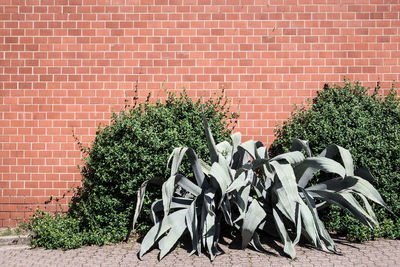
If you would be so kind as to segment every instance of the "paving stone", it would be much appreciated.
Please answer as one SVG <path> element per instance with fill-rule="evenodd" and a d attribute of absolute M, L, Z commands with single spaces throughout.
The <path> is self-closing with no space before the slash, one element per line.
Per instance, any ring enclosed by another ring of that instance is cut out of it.
<path fill-rule="evenodd" d="M 154 250 L 144 256 L 142 262 L 136 257 L 140 247 L 139 243 L 125 243 L 100 247 L 87 247 L 68 251 L 37 249 L 31 249 L 26 246 L 19 246 L 13 245 L 0 247 L 0 266 L 95 266 L 166 266 L 170 267 L 197 266 L 205 267 L 210 266 L 266 266 L 270 265 L 283 266 L 314 266 L 318 267 L 327 266 L 400 266 L 400 240 L 384 240 L 372 241 L 361 244 L 344 242 L 340 239 L 337 243 L 338 250 L 343 254 L 339 255 L 299 246 L 297 248 L 297 258 L 294 260 L 278 255 L 282 252 L 270 250 L 275 255 L 263 254 L 249 249 L 243 250 L 231 249 L 225 246 L 220 247 L 225 251 L 212 262 L 203 253 L 199 256 L 193 255 L 189 257 L 188 252 L 182 248 L 178 248 L 165 257 L 160 263 L 158 259 L 158 250 Z"/>

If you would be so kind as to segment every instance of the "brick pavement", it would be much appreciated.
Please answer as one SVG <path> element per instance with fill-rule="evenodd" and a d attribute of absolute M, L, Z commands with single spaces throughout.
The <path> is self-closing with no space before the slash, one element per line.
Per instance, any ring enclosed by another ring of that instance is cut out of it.
<path fill-rule="evenodd" d="M 330 254 L 303 246 L 296 246 L 297 258 L 293 260 L 280 256 L 280 246 L 274 249 L 266 247 L 274 254 L 269 255 L 256 252 L 250 249 L 240 250 L 221 246 L 225 253 L 220 255 L 212 262 L 203 254 L 199 256 L 194 255 L 189 257 L 188 252 L 183 248 L 177 248 L 164 258 L 160 263 L 157 259 L 158 250 L 154 249 L 143 257 L 143 261 L 138 260 L 137 253 L 140 247 L 139 243 L 124 243 L 99 247 L 95 246 L 66 251 L 39 249 L 31 249 L 26 246 L 10 246 L 0 247 L 0 266 L 137 266 L 172 266 L 176 267 L 183 266 L 266 266 L 336 266 L 400 266 L 400 240 L 384 240 L 372 241 L 361 244 L 336 239 L 338 250 L 341 254 Z"/>

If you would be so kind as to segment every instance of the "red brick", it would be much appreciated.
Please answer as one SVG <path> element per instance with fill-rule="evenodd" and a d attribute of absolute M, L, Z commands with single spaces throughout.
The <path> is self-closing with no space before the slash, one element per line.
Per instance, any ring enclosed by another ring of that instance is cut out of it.
<path fill-rule="evenodd" d="M 54 1 L 42 1 L 42 5 L 18 5 L 15 1 L 3 7 L 1 16 L 0 43 L 0 95 L 0 115 L 3 119 L 0 130 L 0 155 L 4 155 L 0 175 L 9 182 L 23 179 L 24 183 L 3 191 L 0 205 L 11 200 L 2 198 L 19 196 L 15 201 L 22 205 L 2 214 L 0 225 L 12 225 L 21 213 L 21 207 L 44 203 L 42 198 L 49 194 L 62 194 L 64 188 L 81 179 L 75 166 L 80 160 L 80 153 L 71 136 L 72 127 L 85 143 L 92 141 L 99 121 L 108 122 L 111 110 L 117 110 L 124 105 L 124 99 L 133 95 L 130 91 L 138 80 L 140 102 L 151 91 L 162 97 L 157 91 L 163 82 L 166 89 L 175 89 L 185 86 L 192 97 L 210 96 L 212 91 L 225 86 L 227 95 L 241 115 L 237 129 L 243 132 L 244 139 L 256 138 L 270 143 L 273 139 L 273 130 L 276 120 L 285 120 L 296 103 L 300 103 L 322 88 L 324 82 L 340 83 L 344 78 L 357 79 L 368 85 L 374 84 L 378 78 L 384 86 L 390 87 L 392 80 L 399 80 L 399 8 L 372 2 L 368 4 L 358 3 L 339 7 L 332 2 L 316 1 L 311 5 L 306 1 L 272 1 L 268 7 L 261 1 L 243 1 L 239 4 L 222 1 L 199 0 L 196 6 L 181 2 L 149 1 L 123 6 L 113 2 L 108 5 L 83 5 L 82 0 L 71 0 L 68 5 L 53 5 Z M 43 184 L 44 179 L 51 179 L 50 184 Z"/>

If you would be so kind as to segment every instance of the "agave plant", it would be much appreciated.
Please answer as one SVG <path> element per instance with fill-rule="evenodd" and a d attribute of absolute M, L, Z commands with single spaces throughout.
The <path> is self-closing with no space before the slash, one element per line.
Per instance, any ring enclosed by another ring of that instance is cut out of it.
<path fill-rule="evenodd" d="M 216 145 L 209 129 L 207 121 L 204 121 L 207 132 L 212 166 L 199 159 L 193 149 L 185 147 L 176 148 L 171 154 L 168 165 L 172 160 L 170 178 L 162 185 L 162 199 L 153 203 L 151 208 L 152 219 L 155 224 L 144 237 L 139 255 L 140 259 L 157 241 L 160 249 L 160 260 L 168 253 L 185 231 L 189 232 L 192 242 L 192 253 L 200 253 L 203 246 L 212 260 L 220 252 L 218 244 L 220 229 L 220 222 L 223 216 L 228 224 L 233 226 L 236 221 L 243 219 L 247 210 L 248 198 L 251 181 L 248 177 L 252 177 L 250 169 L 237 175 L 235 170 L 229 167 L 237 161 L 242 159 L 233 160 L 232 156 L 240 141 L 240 134 L 232 135 L 233 147 L 226 142 Z M 185 154 L 190 161 L 192 167 L 195 183 L 186 177 L 179 173 L 179 167 Z M 235 217 L 231 210 L 231 204 L 236 204 L 240 213 Z M 162 220 L 158 215 L 163 212 Z"/>
<path fill-rule="evenodd" d="M 386 207 L 386 205 L 377 191 L 366 179 L 372 180 L 372 176 L 365 167 L 354 171 L 353 162 L 350 152 L 342 147 L 334 145 L 328 146 L 318 157 L 312 157 L 308 142 L 296 139 L 292 145 L 292 151 L 268 160 L 260 158 L 260 153 L 256 153 L 256 148 L 247 148 L 248 152 L 253 159 L 253 167 L 258 168 L 258 176 L 267 181 L 258 194 L 263 197 L 262 204 L 270 220 L 260 224 L 259 228 L 273 234 L 275 230 L 270 228 L 272 220 L 284 246 L 284 252 L 294 259 L 295 251 L 294 247 L 302 235 L 306 237 L 316 248 L 329 252 L 336 252 L 334 243 L 318 216 L 317 208 L 322 207 L 327 203 L 335 204 L 347 210 L 357 219 L 368 226 L 378 225 L 375 215 L 367 199 Z M 314 176 L 315 171 L 321 171 L 330 174 L 333 178 L 313 186 L 305 187 Z M 352 194 L 358 195 L 362 199 L 365 209 L 360 204 Z M 315 202 L 315 198 L 324 201 L 318 205 Z M 256 166 L 257 162 L 262 162 L 261 166 Z M 341 163 L 332 159 L 339 158 Z M 292 242 L 290 236 L 296 236 Z M 299 151 L 304 151 L 307 157 L 303 154 Z"/>
<path fill-rule="evenodd" d="M 350 152 L 342 147 L 331 145 L 316 157 L 312 156 L 307 141 L 293 140 L 292 151 L 269 159 L 267 148 L 260 142 L 251 140 L 241 144 L 241 133 L 232 134 L 232 144 L 225 142 L 216 145 L 207 122 L 204 118 L 204 126 L 206 133 L 211 165 L 199 159 L 193 149 L 185 147 L 176 148 L 172 153 L 168 163 L 171 169 L 170 178 L 162 185 L 162 199 L 154 202 L 151 208 L 154 225 L 144 237 L 139 254 L 139 259 L 157 243 L 160 249 L 160 260 L 168 253 L 184 233 L 188 232 L 192 241 L 192 253 L 200 254 L 202 247 L 206 250 L 212 261 L 220 251 L 218 244 L 220 233 L 221 220 L 240 232 L 243 250 L 250 244 L 258 251 L 266 252 L 259 239 L 259 234 L 266 233 L 279 236 L 284 246 L 284 252 L 292 258 L 296 256 L 295 247 L 302 235 L 318 249 L 329 252 L 336 252 L 335 244 L 319 218 L 317 210 L 328 203 L 336 204 L 347 210 L 363 223 L 371 227 L 378 224 L 368 199 L 381 205 L 387 207 L 379 194 L 368 181 L 373 176 L 364 168 L 354 171 L 353 162 Z M 179 168 L 185 155 L 191 163 L 195 182 L 179 173 Z M 333 178 L 312 186 L 307 186 L 318 170 L 328 174 Z M 140 210 L 146 183 L 139 191 L 135 220 Z M 357 201 L 353 194 L 361 198 L 366 209 Z M 319 199 L 322 203 L 316 204 L 315 199 Z M 340 162 L 333 160 L 338 157 Z"/>

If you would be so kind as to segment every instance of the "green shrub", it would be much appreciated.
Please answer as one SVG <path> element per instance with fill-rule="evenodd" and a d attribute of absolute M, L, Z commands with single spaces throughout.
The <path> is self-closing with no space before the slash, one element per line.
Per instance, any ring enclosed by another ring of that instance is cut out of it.
<path fill-rule="evenodd" d="M 31 229 L 36 237 L 33 245 L 54 248 L 70 248 L 93 244 L 100 245 L 111 242 L 119 242 L 127 237 L 131 228 L 132 218 L 136 203 L 136 192 L 142 183 L 153 178 L 159 178 L 163 181 L 168 178 L 168 172 L 166 164 L 168 157 L 176 146 L 190 146 L 196 148 L 200 155 L 206 156 L 208 152 L 201 120 L 202 113 L 207 117 L 218 141 L 222 141 L 230 137 L 231 130 L 227 127 L 236 117 L 235 113 L 230 113 L 227 101 L 222 95 L 215 99 L 210 98 L 193 102 L 184 91 L 178 96 L 169 92 L 165 104 L 159 101 L 153 104 L 147 99 L 145 103 L 135 103 L 132 107 L 128 106 L 117 114 L 112 115 L 111 125 L 99 129 L 90 148 L 83 147 L 79 142 L 84 156 L 81 171 L 83 177 L 82 186 L 77 189 L 69 206 L 69 210 L 66 216 L 57 216 L 53 218 L 47 214 L 43 215 L 36 214 L 31 224 Z M 151 203 L 157 198 L 161 196 L 159 188 L 149 186 L 144 203 L 144 212 L 137 225 L 137 231 L 142 232 L 150 227 L 149 212 Z M 64 235 L 56 230 L 62 227 L 67 229 Z M 54 228 L 55 232 L 45 230 Z M 64 237 L 67 241 L 62 241 Z"/>
<path fill-rule="evenodd" d="M 359 83 L 352 84 L 346 80 L 344 87 L 325 85 L 324 90 L 317 92 L 317 96 L 313 99 L 312 104 L 304 105 L 297 107 L 288 120 L 275 129 L 276 138 L 270 148 L 271 154 L 278 154 L 282 151 L 288 151 L 293 138 L 308 140 L 314 154 L 321 152 L 324 147 L 332 143 L 348 148 L 354 157 L 356 167 L 364 166 L 369 168 L 374 177 L 372 184 L 376 187 L 391 210 L 396 214 L 400 214 L 400 104 L 396 91 L 392 88 L 386 98 L 379 93 L 379 83 L 372 95 L 368 95 L 368 90 Z M 396 238 L 400 237 L 400 221 L 382 209 L 376 209 L 378 220 L 383 223 L 380 228 L 373 230 L 364 227 L 338 208 L 332 207 L 323 218 L 328 228 L 352 239 L 361 241 L 378 237 L 385 237 Z"/>
<path fill-rule="evenodd" d="M 36 210 L 36 212 L 31 220 L 29 224 L 29 228 L 34 231 L 35 235 L 31 240 L 31 246 L 34 247 L 59 248 L 70 249 L 81 247 L 83 243 L 84 238 L 84 234 L 80 231 L 79 222 L 78 220 L 74 219 L 69 216 L 58 214 L 53 215 L 47 212 Z"/>

